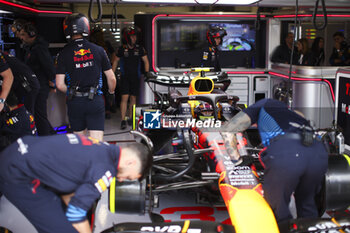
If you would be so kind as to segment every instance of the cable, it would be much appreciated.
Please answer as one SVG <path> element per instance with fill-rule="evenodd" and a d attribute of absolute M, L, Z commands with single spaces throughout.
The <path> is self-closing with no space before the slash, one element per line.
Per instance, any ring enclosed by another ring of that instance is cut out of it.
<path fill-rule="evenodd" d="M 118 19 L 117 12 L 117 2 L 118 1 L 114 0 L 114 2 L 112 10 L 110 25 L 111 32 L 116 32 L 117 30 L 118 25 L 117 22 L 117 17 Z M 114 22 L 114 27 L 113 24 L 113 20 Z"/>
<path fill-rule="evenodd" d="M 259 7 L 259 3 L 257 3 L 257 8 L 258 6 L 257 13 L 256 12 L 257 16 L 255 22 L 255 27 L 256 31 L 259 31 L 260 29 L 261 19 L 260 14 L 261 16 L 260 11 L 261 13 L 261 8 Z"/>
<path fill-rule="evenodd" d="M 96 0 L 98 8 L 98 14 L 97 19 L 95 19 L 92 17 L 92 13 L 93 3 L 94 0 L 90 0 L 89 5 L 88 13 L 89 19 L 91 22 L 95 23 L 101 20 L 102 16 L 102 5 L 101 0 Z"/>
<path fill-rule="evenodd" d="M 319 0 L 316 0 L 315 5 L 315 7 L 313 13 L 312 21 L 315 28 L 315 29 L 320 30 L 326 29 L 324 28 L 326 27 L 328 22 L 326 9 L 325 2 L 324 0 L 320 0 L 322 1 L 322 6 L 323 16 L 324 20 L 322 25 L 320 26 L 319 27 L 316 23 L 316 17 L 318 9 Z"/>
<path fill-rule="evenodd" d="M 291 90 L 291 78 L 294 54 L 295 46 L 295 40 L 293 37 L 292 47 L 291 51 L 290 62 L 288 78 L 287 87 L 286 100 L 288 101 L 287 103 L 289 108 L 291 108 L 292 103 Z M 294 38 L 297 33 L 297 28 L 298 10 L 298 0 L 296 0 L 295 18 L 294 23 Z M 298 35 L 297 36 L 298 39 Z"/>

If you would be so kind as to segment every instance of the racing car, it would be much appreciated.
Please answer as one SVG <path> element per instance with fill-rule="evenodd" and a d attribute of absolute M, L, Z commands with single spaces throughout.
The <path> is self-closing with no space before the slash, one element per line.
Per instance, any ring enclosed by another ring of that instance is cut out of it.
<path fill-rule="evenodd" d="M 264 232 L 268 233 L 281 232 L 350 232 L 350 217 L 339 213 L 334 210 L 344 210 L 350 205 L 350 170 L 347 155 L 334 155 L 330 156 L 329 170 L 326 175 L 324 187 L 318 198 L 320 208 L 320 216 L 327 211 L 330 215 L 325 218 L 292 220 L 285 224 L 278 226 L 272 211 L 268 204 L 263 197 L 262 183 L 263 179 L 263 168 L 258 159 L 262 149 L 259 145 L 256 130 L 253 129 L 244 133 L 227 133 L 223 134 L 217 131 L 207 129 L 230 119 L 242 109 L 238 104 L 239 98 L 225 93 L 230 81 L 225 73 L 217 73 L 212 76 L 205 74 L 209 69 L 193 69 L 193 72 L 199 72 L 198 76 L 179 79 L 164 78 L 164 74 L 155 75 L 146 82 L 171 87 L 166 94 L 152 89 L 155 95 L 155 104 L 141 109 L 137 124 L 137 132 L 133 132 L 142 137 L 144 141 L 152 150 L 154 154 L 154 162 L 151 173 L 148 178 L 140 183 L 131 183 L 124 185 L 111 185 L 110 194 L 110 210 L 114 212 L 136 210 L 142 213 L 146 208 L 146 200 L 148 200 L 148 211 L 152 216 L 152 207 L 154 203 L 154 197 L 163 192 L 192 189 L 203 194 L 212 201 L 221 199 L 225 205 L 229 216 L 229 221 L 224 222 L 229 226 L 216 222 L 207 222 L 199 223 L 195 221 L 175 222 L 161 222 L 162 218 L 152 217 L 152 223 L 120 223 L 103 232 L 232 232 L 245 233 Z M 188 87 L 187 95 L 182 95 L 174 86 L 178 88 Z"/>

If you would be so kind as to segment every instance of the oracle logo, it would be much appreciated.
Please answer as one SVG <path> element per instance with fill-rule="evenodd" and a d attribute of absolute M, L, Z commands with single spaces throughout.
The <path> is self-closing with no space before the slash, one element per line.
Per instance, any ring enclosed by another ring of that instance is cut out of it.
<path fill-rule="evenodd" d="M 170 225 L 168 226 L 145 226 L 141 227 L 140 231 L 143 232 L 159 232 L 176 233 L 180 233 L 182 229 L 183 228 L 179 225 Z M 186 232 L 189 233 L 201 233 L 201 229 L 188 228 Z"/>

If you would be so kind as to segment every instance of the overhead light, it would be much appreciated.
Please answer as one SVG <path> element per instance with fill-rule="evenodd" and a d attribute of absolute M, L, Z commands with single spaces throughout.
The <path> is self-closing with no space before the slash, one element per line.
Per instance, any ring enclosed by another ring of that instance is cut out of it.
<path fill-rule="evenodd" d="M 38 13 L 56 14 L 72 14 L 72 12 L 68 11 L 56 11 L 40 10 L 26 6 L 19 4 L 11 2 L 6 1 L 4 0 L 0 0 L 0 3 L 7 5 L 8 5 L 19 8 L 33 12 Z"/>
<path fill-rule="evenodd" d="M 7 11 L 3 10 L 0 10 L 0 14 L 11 14 L 12 12 Z"/>
<path fill-rule="evenodd" d="M 122 0 L 122 2 L 126 2 L 143 3 L 164 3 L 162 4 L 169 3 L 173 3 L 175 4 L 179 3 L 186 4 L 206 4 L 225 5 L 249 5 L 258 2 L 262 0 Z"/>

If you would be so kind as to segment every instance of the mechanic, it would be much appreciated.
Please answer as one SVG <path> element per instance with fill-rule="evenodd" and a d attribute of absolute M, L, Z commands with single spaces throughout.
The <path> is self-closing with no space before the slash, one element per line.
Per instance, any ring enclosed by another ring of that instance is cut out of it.
<path fill-rule="evenodd" d="M 256 123 L 260 134 L 263 145 L 267 147 L 265 152 L 262 157 L 262 161 L 265 167 L 263 188 L 265 198 L 274 212 L 277 222 L 279 223 L 292 218 L 288 207 L 293 191 L 296 203 L 297 215 L 299 218 L 312 217 L 318 217 L 318 212 L 314 198 L 320 189 L 322 180 L 328 166 L 328 155 L 325 147 L 321 141 L 315 139 L 312 129 L 307 120 L 295 112 L 290 110 L 283 102 L 271 99 L 262 99 L 240 112 L 227 123 L 221 127 L 220 132 L 240 132 L 248 129 L 251 125 Z"/>
<path fill-rule="evenodd" d="M 201 67 L 214 67 L 214 70 L 217 72 L 221 71 L 221 68 L 219 60 L 219 51 L 218 46 L 222 44 L 223 37 L 227 35 L 226 31 L 223 27 L 216 26 L 207 30 L 207 39 L 209 46 L 209 47 L 204 50 L 203 53 L 201 61 Z"/>
<path fill-rule="evenodd" d="M 11 26 L 11 31 L 14 33 L 15 37 L 14 44 L 15 42 L 15 56 L 22 61 L 24 61 L 24 56 L 25 52 L 24 49 L 24 45 L 20 38 L 20 32 L 23 28 L 23 26 L 28 22 L 25 20 L 20 18 L 15 20 Z"/>
<path fill-rule="evenodd" d="M 2 111 L 4 107 L 5 101 L 11 89 L 14 79 L 13 74 L 11 70 L 2 53 L 0 53 L 0 75 L 2 78 L 1 83 L 0 102 L 0 112 Z"/>
<path fill-rule="evenodd" d="M 344 33 L 340 31 L 333 33 L 334 45 L 331 56 L 330 55 L 329 61 L 332 66 L 346 66 L 350 65 L 350 47 L 345 40 Z"/>
<path fill-rule="evenodd" d="M 86 214 L 93 204 L 110 185 L 113 176 L 120 182 L 128 180 L 142 179 L 149 169 L 152 162 L 152 155 L 146 146 L 140 143 L 132 143 L 123 148 L 77 134 L 62 134 L 43 137 L 24 136 L 9 146 L 0 154 L 0 192 L 23 213 L 39 232 L 60 233 L 91 232 L 88 220 L 86 218 Z M 63 207 L 63 203 L 67 205 L 67 208 Z"/>
<path fill-rule="evenodd" d="M 40 85 L 39 93 L 37 95 L 34 107 L 34 115 L 38 132 L 40 136 L 55 134 L 55 132 L 52 127 L 47 117 L 47 100 L 50 92 L 50 88 L 54 89 L 55 83 L 54 85 L 55 71 L 54 64 L 48 48 L 48 42 L 38 35 L 37 30 L 31 23 L 26 23 L 23 27 L 20 32 L 20 39 L 24 42 L 25 46 L 25 53 L 24 62 L 28 65 L 38 78 Z"/>
<path fill-rule="evenodd" d="M 271 62 L 278 63 L 290 64 L 290 60 L 291 56 L 293 43 L 294 37 L 294 33 L 290 32 L 286 35 L 285 39 L 284 43 L 283 43 L 277 47 L 275 49 L 272 54 L 271 58 Z M 297 49 L 294 45 L 293 52 L 293 57 L 292 62 L 293 64 L 297 64 L 298 60 L 298 55 L 297 57 L 298 51 L 297 53 Z"/>
<path fill-rule="evenodd" d="M 137 43 L 137 29 L 133 27 L 123 28 L 122 35 L 122 41 L 123 45 L 118 48 L 117 56 L 113 63 L 112 68 L 114 72 L 115 72 L 120 60 L 120 69 L 121 73 L 120 84 L 121 101 L 120 105 L 121 117 L 121 129 L 125 129 L 129 120 L 129 124 L 130 122 L 133 107 L 136 103 L 136 99 L 139 94 L 140 88 L 141 62 L 142 59 L 144 65 L 144 70 L 147 77 L 149 73 L 149 62 L 146 50 Z M 127 108 L 129 98 L 130 96 L 129 107 L 129 113 L 126 117 Z"/>
<path fill-rule="evenodd" d="M 101 47 L 88 41 L 84 37 L 88 36 L 90 32 L 89 20 L 82 14 L 76 13 L 66 17 L 64 24 L 64 33 L 69 42 L 59 54 L 57 58 L 56 83 L 58 89 L 67 94 L 67 102 L 68 116 L 71 128 L 75 133 L 84 134 L 84 130 L 87 129 L 90 136 L 102 141 L 103 137 L 105 117 L 105 111 L 104 100 L 102 94 L 102 71 L 106 75 L 109 91 L 109 98 L 114 99 L 114 92 L 116 84 L 116 79 L 113 71 L 112 71 L 110 62 L 104 49 Z"/>
<path fill-rule="evenodd" d="M 34 114 L 34 107 L 36 99 L 38 93 L 40 88 L 40 84 L 36 76 L 28 66 L 15 57 L 11 55 L 6 52 L 1 52 L 0 49 L 0 53 L 2 53 L 6 61 L 11 69 L 14 76 L 14 81 L 12 85 L 12 89 L 18 100 L 20 104 L 24 104 L 26 108 L 30 113 Z"/>
<path fill-rule="evenodd" d="M 6 103 L 6 111 L 2 112 L 0 120 L 0 151 L 1 151 L 20 137 L 27 135 L 36 135 L 36 128 L 34 118 L 27 110 L 23 104 L 20 104 L 15 94 L 11 91 L 7 98 Z"/>

